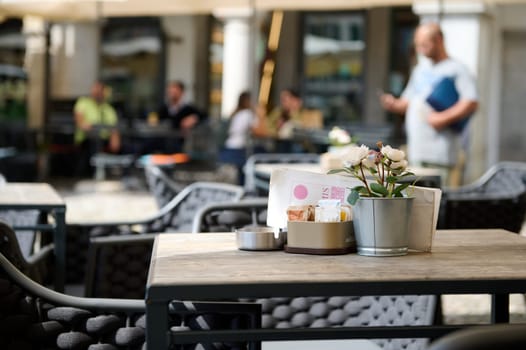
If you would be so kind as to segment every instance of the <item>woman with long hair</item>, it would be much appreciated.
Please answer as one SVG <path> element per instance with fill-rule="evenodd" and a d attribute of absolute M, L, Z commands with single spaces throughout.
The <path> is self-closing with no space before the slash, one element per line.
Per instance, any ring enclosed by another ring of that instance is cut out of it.
<path fill-rule="evenodd" d="M 256 125 L 257 119 L 252 107 L 250 92 L 246 91 L 240 94 L 236 108 L 230 117 L 228 131 L 228 135 L 224 145 L 219 155 L 219 161 L 225 163 L 236 165 L 238 172 L 238 180 L 239 184 L 244 184 L 243 167 L 246 161 L 247 155 L 247 147 L 248 141 L 253 129 Z"/>

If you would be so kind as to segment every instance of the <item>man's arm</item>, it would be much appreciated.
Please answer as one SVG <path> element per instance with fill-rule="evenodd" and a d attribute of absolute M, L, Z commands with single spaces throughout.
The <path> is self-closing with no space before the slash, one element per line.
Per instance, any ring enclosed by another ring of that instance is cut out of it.
<path fill-rule="evenodd" d="M 74 113 L 75 124 L 77 128 L 85 131 L 89 131 L 91 129 L 92 125 L 88 122 L 86 120 L 83 113 L 77 109 L 76 110 L 75 108 Z"/>
<path fill-rule="evenodd" d="M 380 97 L 380 101 L 383 108 L 388 111 L 394 113 L 401 115 L 405 115 L 407 110 L 409 101 L 404 98 L 397 98 L 390 94 L 382 94 Z"/>
<path fill-rule="evenodd" d="M 443 111 L 439 112 L 432 112 L 428 117 L 428 121 L 431 126 L 437 130 L 440 130 L 449 126 L 449 125 L 469 116 L 470 114 L 474 113 L 478 106 L 478 102 L 471 100 L 461 100 L 449 108 Z"/>

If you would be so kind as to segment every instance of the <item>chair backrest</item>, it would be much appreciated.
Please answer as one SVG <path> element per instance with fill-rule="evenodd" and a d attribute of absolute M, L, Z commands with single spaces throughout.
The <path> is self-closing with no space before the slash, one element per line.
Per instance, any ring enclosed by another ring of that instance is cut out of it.
<path fill-rule="evenodd" d="M 265 225 L 268 202 L 268 197 L 262 197 L 260 198 L 251 198 L 243 199 L 238 202 L 214 203 L 201 208 L 194 217 L 192 228 L 192 233 L 207 232 L 229 232 L 233 231 L 237 228 L 247 225 Z"/>
<path fill-rule="evenodd" d="M 514 350 L 519 350 L 526 349 L 526 325 L 522 324 L 498 324 L 500 325 L 478 326 L 460 330 L 449 334 L 439 339 L 432 343 L 428 350 L 493 350 L 497 349 Z"/>
<path fill-rule="evenodd" d="M 478 179 L 475 183 L 459 189 L 465 191 L 497 195 L 501 197 L 512 197 L 526 191 L 526 162 L 500 162 L 492 167 Z"/>
<path fill-rule="evenodd" d="M 0 210 L 0 220 L 1 220 L 14 227 L 26 227 L 35 226 L 39 223 L 40 213 L 38 210 Z M 27 260 L 34 252 L 34 246 L 37 233 L 33 230 L 15 230 L 16 236 L 19 242 L 20 249 L 23 255 Z"/>
<path fill-rule="evenodd" d="M 158 206 L 160 208 L 170 202 L 185 186 L 180 185 L 170 178 L 162 169 L 157 166 L 150 164 L 146 164 L 144 168 L 145 176 L 148 188 L 151 194 L 153 195 Z"/>
<path fill-rule="evenodd" d="M 193 220 L 195 215 L 199 209 L 208 204 L 220 202 L 235 202 L 241 199 L 244 194 L 244 189 L 240 186 L 228 184 L 209 182 L 195 182 L 187 187 L 179 193 L 167 204 L 163 207 L 160 211 L 147 225 L 142 232 L 164 232 L 169 230 L 171 232 L 191 232 Z"/>
<path fill-rule="evenodd" d="M 513 232 L 520 232 L 526 215 L 526 163 L 514 162 L 501 162 L 491 168 L 479 179 L 472 184 L 455 189 L 445 189 L 443 193 L 440 211 L 439 229 L 467 229 L 490 228 L 500 228 L 509 230 Z"/>
<path fill-rule="evenodd" d="M 0 230 L 0 252 L 6 256 L 28 277 L 40 283 L 45 281 L 47 277 L 50 277 L 51 263 L 51 253 L 54 248 L 52 243 L 39 247 L 38 253 L 31 250 L 27 256 L 21 248 L 26 242 L 20 239 L 29 236 L 34 239 L 34 232 L 15 232 L 10 229 L 11 222 L 4 221 L 2 216 L 0 219 L 0 226 L 10 228 L 8 229 Z M 16 212 L 15 218 L 24 212 Z M 19 224 L 23 224 L 23 222 L 14 220 Z"/>
<path fill-rule="evenodd" d="M 155 236 L 154 234 L 143 234 L 139 235 L 126 235 L 102 237 L 94 237 L 90 238 L 85 286 L 85 297 L 144 299 L 147 275 L 149 267 L 152 249 Z"/>
<path fill-rule="evenodd" d="M 255 167 L 257 163 L 319 163 L 319 154 L 307 153 L 258 153 L 250 156 L 244 166 L 245 178 L 245 190 L 249 193 L 257 193 L 257 183 Z"/>

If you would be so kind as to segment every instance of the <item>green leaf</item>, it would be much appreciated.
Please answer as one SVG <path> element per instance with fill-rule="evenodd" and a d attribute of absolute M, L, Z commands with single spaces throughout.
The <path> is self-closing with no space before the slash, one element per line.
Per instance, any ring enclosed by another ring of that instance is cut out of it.
<path fill-rule="evenodd" d="M 355 205 L 359 198 L 360 197 L 359 192 L 353 189 L 349 195 L 347 199 L 350 205 Z"/>
<path fill-rule="evenodd" d="M 405 183 L 398 186 L 394 189 L 393 194 L 398 197 L 398 194 L 402 195 L 401 191 L 402 191 L 407 188 L 410 184 L 409 183 Z"/>
<path fill-rule="evenodd" d="M 360 189 L 359 193 L 364 196 L 370 195 L 369 194 L 369 190 L 368 192 L 367 188 L 363 187 L 365 188 Z"/>
<path fill-rule="evenodd" d="M 377 174 L 378 172 L 376 168 L 371 167 L 367 169 L 369 170 L 368 171 L 373 175 Z"/>
<path fill-rule="evenodd" d="M 332 169 L 328 171 L 328 174 L 334 174 L 343 172 L 350 173 L 350 171 L 346 169 L 341 168 L 339 169 Z"/>
<path fill-rule="evenodd" d="M 387 183 L 391 184 L 395 183 L 400 179 L 396 176 L 388 176 L 386 179 Z"/>
<path fill-rule="evenodd" d="M 373 191 L 382 195 L 383 196 L 387 196 L 388 194 L 388 189 L 383 186 L 379 184 L 375 183 L 371 183 L 370 186 L 372 191 Z"/>
<path fill-rule="evenodd" d="M 404 173 L 398 176 L 400 176 L 400 177 L 415 176 L 415 174 L 411 172 L 406 172 Z"/>
<path fill-rule="evenodd" d="M 351 189 L 351 190 L 355 191 L 360 192 L 364 190 L 365 190 L 367 189 L 363 186 L 359 185 L 360 186 L 356 186 Z"/>

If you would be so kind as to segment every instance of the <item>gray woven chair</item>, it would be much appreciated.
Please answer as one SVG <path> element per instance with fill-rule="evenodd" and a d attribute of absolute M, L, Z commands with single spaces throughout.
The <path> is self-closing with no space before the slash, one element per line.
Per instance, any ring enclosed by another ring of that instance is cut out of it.
<path fill-rule="evenodd" d="M 94 237 L 125 234 L 167 232 L 191 232 L 194 214 L 202 207 L 209 203 L 230 201 L 234 202 L 239 200 L 244 194 L 243 188 L 236 185 L 206 182 L 196 182 L 186 187 L 152 217 L 140 220 L 132 220 L 124 222 L 96 223 L 76 223 L 67 225 L 67 250 L 66 254 L 67 268 L 66 280 L 70 282 L 78 282 L 83 280 L 85 275 L 86 254 L 90 237 Z"/>
<path fill-rule="evenodd" d="M 147 185 L 150 192 L 153 195 L 158 206 L 160 208 L 168 203 L 179 193 L 185 188 L 185 187 L 177 183 L 172 179 L 159 167 L 151 164 L 147 164 L 144 168 L 144 171 Z"/>
<path fill-rule="evenodd" d="M 509 230 L 513 232 L 520 232 L 526 213 L 526 163 L 516 162 L 501 162 L 492 167 L 479 179 L 475 183 L 455 189 L 446 189 L 443 192 L 440 212 L 439 229 L 467 229 L 490 228 L 500 228 Z"/>
<path fill-rule="evenodd" d="M 90 238 L 85 286 L 85 297 L 119 298 L 144 299 L 147 278 L 155 234 L 141 234 L 137 235 L 126 235 Z"/>
<path fill-rule="evenodd" d="M 13 239 L 11 249 L 20 251 L 20 255 L 28 262 L 23 271 L 27 276 L 39 283 L 45 283 L 50 276 L 52 261 L 53 257 L 51 253 L 53 249 L 52 236 L 39 231 L 22 229 L 15 231 L 16 245 Z M 37 210 L 2 210 L 0 213 L 0 220 L 13 227 L 34 227 L 46 220 L 45 216 Z"/>
<path fill-rule="evenodd" d="M 238 202 L 216 203 L 210 204 L 200 209 L 195 216 L 192 227 L 192 233 L 207 232 L 231 232 L 238 228 L 247 225 L 266 225 L 266 220 L 268 201 L 268 197 L 261 197 L 257 198 L 247 198 L 243 199 Z"/>
<path fill-rule="evenodd" d="M 146 324 L 144 300 L 137 299 L 80 298 L 58 293 L 44 287 L 28 278 L 11 261 L 15 254 L 5 242 L 16 240 L 10 227 L 0 221 L 0 324 L 0 349 L 82 349 L 95 350 L 118 349 L 145 349 L 145 332 Z M 189 302 L 173 301 L 168 305 L 170 312 L 170 332 L 193 330 L 256 328 L 260 326 L 261 309 L 259 305 L 247 303 L 207 302 Z M 247 344 L 223 343 L 208 344 L 203 341 L 202 345 L 172 345 L 170 349 L 236 349 L 247 348 Z M 260 344 L 250 344 L 250 349 L 257 349 Z M 15 260 L 23 263 L 23 258 L 20 254 Z"/>

